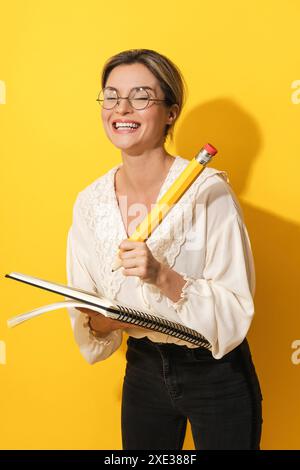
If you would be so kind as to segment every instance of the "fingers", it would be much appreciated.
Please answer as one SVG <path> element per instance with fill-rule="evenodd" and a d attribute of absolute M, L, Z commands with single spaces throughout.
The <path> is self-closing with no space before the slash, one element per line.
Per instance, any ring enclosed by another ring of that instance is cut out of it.
<path fill-rule="evenodd" d="M 145 244 L 145 242 L 135 241 L 133 241 L 126 239 L 120 243 L 119 248 L 122 250 L 132 250 L 138 248 L 139 248 Z"/>
<path fill-rule="evenodd" d="M 144 258 L 142 257 L 138 258 L 137 256 L 137 258 L 123 259 L 122 262 L 122 266 L 126 269 L 135 268 L 140 267 L 144 265 Z"/>
<path fill-rule="evenodd" d="M 133 267 L 131 268 L 124 268 L 123 273 L 121 273 L 125 276 L 134 276 L 138 277 L 142 280 L 145 278 L 142 275 L 141 268 L 139 267 Z"/>
<path fill-rule="evenodd" d="M 75 309 L 80 311 L 82 313 L 86 313 L 90 310 L 85 308 L 79 307 L 75 307 Z"/>
<path fill-rule="evenodd" d="M 134 250 L 124 251 L 122 249 L 119 255 L 119 256 L 122 260 L 134 258 L 141 257 L 141 258 L 146 256 L 146 252 L 144 250 L 136 249 L 132 249 Z"/>
<path fill-rule="evenodd" d="M 90 317 L 94 317 L 99 315 L 98 313 L 92 310 L 87 308 L 77 307 L 75 309 L 80 311 L 80 312 L 85 314 L 89 316 Z"/>

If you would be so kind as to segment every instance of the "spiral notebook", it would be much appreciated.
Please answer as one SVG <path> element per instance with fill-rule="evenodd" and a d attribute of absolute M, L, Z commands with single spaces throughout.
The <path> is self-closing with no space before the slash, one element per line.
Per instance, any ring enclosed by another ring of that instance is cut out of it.
<path fill-rule="evenodd" d="M 9 327 L 13 327 L 25 321 L 40 315 L 48 311 L 71 307 L 82 307 L 91 309 L 110 318 L 139 326 L 148 329 L 158 331 L 164 334 L 172 336 L 197 346 L 211 350 L 211 345 L 207 339 L 198 332 L 179 323 L 165 319 L 146 310 L 138 310 L 129 305 L 112 300 L 106 298 L 97 294 L 75 287 L 60 284 L 17 272 L 12 272 L 4 276 L 12 279 L 62 295 L 75 300 L 71 301 L 67 300 L 50 304 L 10 318 L 7 322 Z"/>

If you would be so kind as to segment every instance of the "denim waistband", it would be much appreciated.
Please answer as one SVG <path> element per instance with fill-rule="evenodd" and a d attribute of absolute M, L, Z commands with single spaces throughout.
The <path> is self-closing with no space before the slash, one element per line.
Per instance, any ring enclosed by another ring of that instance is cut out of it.
<path fill-rule="evenodd" d="M 185 345 L 180 345 L 173 343 L 165 343 L 155 342 L 151 340 L 147 337 L 137 338 L 130 336 L 127 341 L 129 347 L 131 343 L 136 347 L 151 347 L 157 350 L 169 352 L 176 356 L 178 355 L 182 356 L 185 355 L 197 357 L 212 357 L 211 351 L 204 347 L 190 348 Z M 251 355 L 247 338 L 243 338 L 245 339 L 239 345 L 222 357 L 219 361 L 233 359 L 242 355 L 248 358 L 252 357 Z"/>

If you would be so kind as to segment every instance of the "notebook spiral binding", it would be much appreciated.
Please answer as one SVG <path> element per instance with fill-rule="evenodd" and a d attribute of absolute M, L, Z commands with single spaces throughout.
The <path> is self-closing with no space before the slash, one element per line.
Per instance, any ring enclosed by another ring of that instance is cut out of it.
<path fill-rule="evenodd" d="M 162 318 L 158 318 L 137 310 L 117 304 L 120 315 L 117 319 L 143 327 L 144 327 L 170 335 L 179 339 L 187 341 L 200 347 L 203 347 L 210 350 L 212 349 L 211 345 L 207 339 L 202 335 L 194 330 L 184 326 Z"/>

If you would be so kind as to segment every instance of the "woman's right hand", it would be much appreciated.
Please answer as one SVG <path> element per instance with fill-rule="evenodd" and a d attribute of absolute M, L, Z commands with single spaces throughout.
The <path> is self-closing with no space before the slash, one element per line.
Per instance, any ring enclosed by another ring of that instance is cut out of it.
<path fill-rule="evenodd" d="M 90 325 L 93 330 L 97 332 L 98 335 L 103 337 L 107 335 L 111 332 L 117 329 L 121 329 L 134 328 L 143 329 L 138 326 L 109 318 L 92 310 L 87 308 L 76 307 L 81 313 L 85 314 L 89 317 L 90 321 Z"/>

